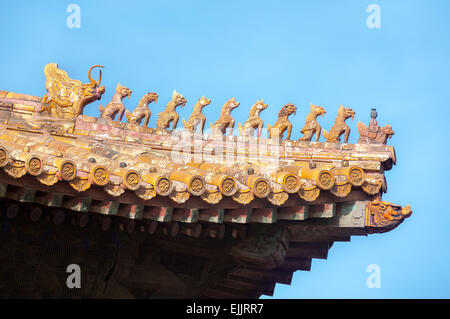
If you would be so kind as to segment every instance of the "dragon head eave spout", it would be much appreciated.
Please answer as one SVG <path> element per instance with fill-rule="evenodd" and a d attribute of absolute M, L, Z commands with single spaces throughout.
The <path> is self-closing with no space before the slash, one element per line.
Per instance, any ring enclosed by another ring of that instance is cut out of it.
<path fill-rule="evenodd" d="M 367 233 L 381 233 L 389 231 L 395 228 L 404 221 L 404 219 L 409 217 L 412 215 L 412 211 L 410 205 L 403 206 L 395 205 L 391 203 L 378 200 L 373 201 L 368 203 L 366 207 L 366 227 Z"/>

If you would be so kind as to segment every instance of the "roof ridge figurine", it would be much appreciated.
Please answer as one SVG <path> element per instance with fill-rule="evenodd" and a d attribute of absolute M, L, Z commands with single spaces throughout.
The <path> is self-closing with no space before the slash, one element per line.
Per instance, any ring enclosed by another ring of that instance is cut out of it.
<path fill-rule="evenodd" d="M 112 121 L 114 121 L 116 114 L 118 115 L 117 121 L 121 121 L 125 110 L 125 107 L 122 101 L 125 97 L 131 98 L 132 90 L 118 83 L 115 93 L 112 98 L 110 102 L 105 107 L 100 104 L 99 107 L 100 113 L 100 117 Z"/>
<path fill-rule="evenodd" d="M 344 122 L 349 118 L 354 118 L 355 112 L 351 108 L 345 107 L 341 104 L 338 110 L 338 116 L 337 116 L 334 124 L 330 130 L 330 132 L 323 130 L 323 135 L 326 139 L 327 142 L 335 142 L 340 143 L 340 136 L 345 133 L 344 143 L 347 143 L 349 138 L 350 130 L 349 126 Z"/>
<path fill-rule="evenodd" d="M 141 99 L 136 108 L 131 112 L 125 109 L 125 116 L 129 124 L 139 125 L 144 118 L 144 126 L 147 127 L 149 120 L 151 116 L 151 112 L 149 108 L 149 104 L 153 102 L 157 103 L 158 98 L 158 94 L 154 92 L 149 92 L 144 95 Z"/>
<path fill-rule="evenodd" d="M 46 88 L 48 92 L 44 97 L 38 110 L 40 112 L 47 111 L 52 117 L 60 119 L 75 120 L 82 114 L 84 106 L 100 98 L 105 93 L 105 86 L 100 86 L 102 75 L 101 70 L 97 81 L 92 79 L 91 72 L 94 68 L 104 68 L 100 65 L 93 65 L 87 73 L 91 83 L 84 84 L 77 80 L 70 79 L 65 71 L 58 68 L 57 63 L 48 63 L 44 69 L 46 77 Z M 315 141 L 318 142 L 322 133 L 327 142 L 340 143 L 340 138 L 344 133 L 344 143 L 348 142 L 351 129 L 345 122 L 349 118 L 354 118 L 355 112 L 350 108 L 340 105 L 334 124 L 329 132 L 321 127 L 317 121 L 317 117 L 327 113 L 323 107 L 310 102 L 310 113 L 306 116 L 304 128 L 300 132 L 304 135 L 297 140 L 310 142 L 315 137 Z M 99 105 L 100 117 L 113 122 L 117 114 L 117 121 L 121 122 L 124 114 L 129 124 L 140 125 L 143 120 L 146 128 L 152 113 L 148 105 L 152 102 L 157 102 L 158 94 L 154 92 L 149 92 L 142 97 L 137 107 L 132 112 L 128 111 L 122 101 L 126 97 L 131 97 L 132 90 L 118 83 L 114 96 L 106 106 Z M 384 144 L 395 134 L 390 125 L 380 127 L 376 120 L 377 115 L 376 110 L 372 109 L 370 122 L 368 127 L 361 122 L 357 122 L 357 128 L 360 134 L 357 144 Z M 156 134 L 169 128 L 172 122 L 172 130 L 177 128 L 179 117 L 176 109 L 180 104 L 183 108 L 187 102 L 183 95 L 174 90 L 171 100 L 163 111 L 158 114 Z M 239 135 L 244 136 L 253 136 L 258 129 L 257 138 L 260 138 L 264 123 L 260 116 L 261 112 L 269 107 L 262 99 L 256 101 L 250 109 L 248 118 L 244 124 L 238 123 Z M 289 119 L 290 114 L 296 114 L 297 108 L 293 103 L 287 103 L 280 109 L 276 123 L 267 127 L 270 139 L 276 136 L 281 139 L 286 131 L 286 139 L 290 140 L 293 126 Z M 230 128 L 229 135 L 233 134 L 235 121 L 230 112 L 241 104 L 233 97 L 223 104 L 220 117 L 214 124 L 210 123 L 211 130 L 213 135 L 225 135 Z M 204 134 L 206 118 L 202 112 L 204 107 L 211 104 L 211 100 L 202 96 L 196 103 L 188 120 L 182 119 L 185 130 L 194 133 L 200 125 L 199 133 Z M 65 126 L 70 127 L 67 122 Z M 71 132 L 69 128 L 66 132 Z"/>
<path fill-rule="evenodd" d="M 391 138 L 395 134 L 390 125 L 386 125 L 383 127 L 379 126 L 376 120 L 377 114 L 376 109 L 372 109 L 371 114 L 371 119 L 369 123 L 369 128 L 364 123 L 360 122 L 357 123 L 357 128 L 360 134 L 357 144 L 387 144 L 387 139 Z"/>
<path fill-rule="evenodd" d="M 311 141 L 315 133 L 316 136 L 316 142 L 318 142 L 320 137 L 322 128 L 321 127 L 318 123 L 317 121 L 317 117 L 321 115 L 323 116 L 327 113 L 323 107 L 310 103 L 310 107 L 311 111 L 310 112 L 307 116 L 305 121 L 305 125 L 301 132 L 304 136 L 298 139 L 301 141 Z"/>
<path fill-rule="evenodd" d="M 259 100 L 261 101 L 257 100 L 256 102 L 251 108 L 249 112 L 249 119 L 245 122 L 243 126 L 238 122 L 238 126 L 240 133 L 240 135 L 245 136 L 253 136 L 256 129 L 258 130 L 258 139 L 261 135 L 264 123 L 262 119 L 260 118 L 260 114 L 263 110 L 267 109 L 268 105 L 264 103 L 264 99 Z"/>
<path fill-rule="evenodd" d="M 174 90 L 173 92 L 172 99 L 166 106 L 165 111 L 158 113 L 157 129 L 162 130 L 169 128 L 171 122 L 172 124 L 172 130 L 176 129 L 179 118 L 177 111 L 176 113 L 176 108 L 181 105 L 182 109 L 187 102 L 183 95 L 179 93 Z"/>
<path fill-rule="evenodd" d="M 202 96 L 197 102 L 194 106 L 194 108 L 191 115 L 187 122 L 183 117 L 182 121 L 186 130 L 192 133 L 196 132 L 196 128 L 200 125 L 200 132 L 203 134 L 206 118 L 202 112 L 203 108 L 211 103 L 210 99 L 205 98 L 205 96 Z"/>
<path fill-rule="evenodd" d="M 290 139 L 292 128 L 292 124 L 289 120 L 289 116 L 292 114 L 296 115 L 297 108 L 294 104 L 288 103 L 283 106 L 280 110 L 278 114 L 278 119 L 273 127 L 269 124 L 267 128 L 269 134 L 269 138 L 273 138 L 275 133 L 279 137 L 277 138 L 281 139 L 285 131 L 287 131 L 286 139 Z"/>
<path fill-rule="evenodd" d="M 231 115 L 231 111 L 239 106 L 241 103 L 236 101 L 235 96 L 226 102 L 223 106 L 221 110 L 221 115 L 214 125 L 211 123 L 210 125 L 213 135 L 225 135 L 229 127 L 230 130 L 229 135 L 232 135 L 235 122 L 234 118 Z"/>
<path fill-rule="evenodd" d="M 56 118 L 74 120 L 83 112 L 83 108 L 88 104 L 100 99 L 105 91 L 105 87 L 100 85 L 102 76 L 101 69 L 98 81 L 91 78 L 91 71 L 95 68 L 104 68 L 100 65 L 95 65 L 90 68 L 88 72 L 88 76 L 90 83 L 84 84 L 80 81 L 71 79 L 65 71 L 58 68 L 57 63 L 50 63 L 45 66 L 44 71 L 46 78 L 45 86 L 47 91 L 42 100 L 42 106 L 39 112 L 47 110 L 50 115 Z"/>

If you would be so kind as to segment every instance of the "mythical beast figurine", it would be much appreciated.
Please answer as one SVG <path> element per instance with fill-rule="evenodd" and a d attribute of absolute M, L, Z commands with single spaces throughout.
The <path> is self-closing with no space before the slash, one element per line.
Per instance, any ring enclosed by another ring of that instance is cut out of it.
<path fill-rule="evenodd" d="M 230 99 L 223 105 L 220 118 L 216 121 L 214 125 L 211 122 L 210 126 L 212 131 L 214 135 L 225 135 L 227 129 L 230 128 L 230 135 L 232 135 L 233 130 L 235 123 L 235 121 L 231 115 L 231 111 L 239 106 L 240 104 L 238 101 L 237 103 L 234 97 Z"/>
<path fill-rule="evenodd" d="M 172 121 L 172 129 L 176 129 L 179 118 L 179 116 L 176 111 L 176 108 L 181 105 L 182 109 L 187 102 L 183 95 L 179 94 L 174 89 L 172 99 L 167 105 L 163 112 L 158 113 L 157 129 L 162 130 L 168 129 Z"/>
<path fill-rule="evenodd" d="M 395 134 L 390 125 L 386 125 L 383 127 L 379 126 L 376 120 L 377 114 L 376 109 L 372 109 L 371 115 L 371 119 L 369 123 L 369 128 L 361 122 L 357 122 L 357 128 L 360 134 L 357 144 L 386 144 L 388 138 L 390 138 Z"/>
<path fill-rule="evenodd" d="M 321 127 L 318 123 L 317 121 L 317 117 L 321 115 L 323 116 L 327 113 L 323 107 L 315 105 L 311 103 L 310 106 L 311 111 L 310 112 L 307 116 L 305 121 L 305 125 L 303 129 L 300 131 L 305 135 L 298 140 L 302 141 L 311 141 L 315 133 L 316 137 L 316 142 L 318 142 L 321 134 Z"/>
<path fill-rule="evenodd" d="M 118 114 L 118 121 L 121 121 L 125 110 L 125 107 L 122 101 L 125 97 L 130 97 L 133 91 L 119 83 L 116 88 L 116 92 L 113 96 L 112 100 L 105 107 L 99 104 L 99 109 L 101 114 L 101 118 L 104 118 L 109 120 L 114 121 L 116 114 Z"/>
<path fill-rule="evenodd" d="M 238 126 L 241 136 L 253 136 L 256 129 L 258 129 L 258 139 L 261 135 L 263 126 L 263 122 L 259 115 L 261 111 L 265 110 L 268 106 L 268 104 L 265 104 L 263 99 L 260 100 L 262 101 L 258 101 L 251 107 L 248 120 L 245 122 L 243 127 L 239 122 Z"/>
<path fill-rule="evenodd" d="M 63 70 L 59 69 L 57 63 L 50 63 L 45 66 L 44 71 L 46 78 L 46 88 L 48 92 L 42 99 L 42 107 L 40 112 L 47 110 L 52 117 L 62 119 L 74 120 L 83 112 L 83 108 L 88 104 L 100 99 L 105 91 L 105 86 L 100 86 L 101 80 L 101 69 L 98 81 L 91 78 L 91 71 L 95 68 L 104 66 L 96 65 L 92 66 L 88 72 L 88 77 L 91 83 L 83 84 L 81 81 L 70 79 L 67 73 Z"/>
<path fill-rule="evenodd" d="M 273 138 L 276 135 L 278 135 L 278 138 L 281 139 L 285 131 L 287 131 L 286 139 L 290 139 L 292 129 L 292 125 L 288 118 L 292 114 L 296 114 L 297 107 L 293 104 L 289 103 L 289 104 L 284 105 L 281 109 L 278 114 L 278 119 L 273 126 L 268 125 L 267 129 L 269 133 L 269 138 Z"/>
<path fill-rule="evenodd" d="M 203 114 L 202 111 L 203 108 L 211 103 L 211 100 L 206 98 L 202 96 L 195 105 L 192 113 L 187 122 L 186 122 L 184 118 L 183 117 L 182 121 L 186 130 L 192 133 L 196 131 L 196 129 L 200 124 L 200 132 L 203 134 L 206 118 Z"/>
<path fill-rule="evenodd" d="M 350 130 L 349 126 L 344 122 L 349 118 L 354 118 L 355 112 L 350 108 L 345 107 L 341 104 L 338 110 L 338 115 L 336 119 L 334 124 L 330 130 L 330 132 L 323 130 L 323 134 L 327 142 L 340 142 L 340 136 L 345 133 L 344 143 L 347 143 L 349 138 Z"/>
<path fill-rule="evenodd" d="M 149 108 L 149 104 L 153 102 L 156 103 L 158 99 L 158 93 L 151 92 L 144 95 L 141 99 L 137 107 L 131 112 L 125 109 L 125 116 L 129 124 L 140 125 L 140 124 L 144 118 L 144 126 L 147 127 L 151 114 L 151 112 Z"/>

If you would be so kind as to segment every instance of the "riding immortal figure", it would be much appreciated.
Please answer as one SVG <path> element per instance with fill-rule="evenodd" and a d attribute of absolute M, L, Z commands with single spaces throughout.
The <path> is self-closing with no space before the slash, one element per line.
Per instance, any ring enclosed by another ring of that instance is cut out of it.
<path fill-rule="evenodd" d="M 319 139 L 321 134 L 321 126 L 318 124 L 317 119 L 318 116 L 326 114 L 326 112 L 323 107 L 315 105 L 311 103 L 310 106 L 311 111 L 310 112 L 307 116 L 305 121 L 305 125 L 304 128 L 300 131 L 305 135 L 298 140 L 302 141 L 311 141 L 315 133 L 316 137 L 316 143 Z"/>
<path fill-rule="evenodd" d="M 158 93 L 151 92 L 144 95 L 141 99 L 137 107 L 131 112 L 125 109 L 125 116 L 127 119 L 128 123 L 136 125 L 140 125 L 141 122 L 144 118 L 144 126 L 147 127 L 151 114 L 151 112 L 149 108 L 149 104 L 153 102 L 156 103 L 158 98 Z"/>
<path fill-rule="evenodd" d="M 167 105 L 163 112 L 158 113 L 157 129 L 162 130 L 168 129 L 172 122 L 172 129 L 176 129 L 179 118 L 179 116 L 176 111 L 176 108 L 181 105 L 183 108 L 187 102 L 183 95 L 179 94 L 174 89 L 172 99 Z"/>
<path fill-rule="evenodd" d="M 377 113 L 375 109 L 372 109 L 371 115 L 371 119 L 368 127 L 361 122 L 357 122 L 357 128 L 360 134 L 357 144 L 386 144 L 388 138 L 391 138 L 395 134 L 390 125 L 385 125 L 384 127 L 380 127 L 376 119 Z"/>
<path fill-rule="evenodd" d="M 265 110 L 268 106 L 268 104 L 265 104 L 263 99 L 260 100 L 262 101 L 258 101 L 251 107 L 248 120 L 245 122 L 243 126 L 238 122 L 238 127 L 241 135 L 246 136 L 253 136 L 256 129 L 258 129 L 258 139 L 261 135 L 263 126 L 263 122 L 259 115 L 261 111 Z"/>
<path fill-rule="evenodd" d="M 202 112 L 203 108 L 211 103 L 211 100 L 206 98 L 202 96 L 195 105 L 193 111 L 187 122 L 183 117 L 182 121 L 186 130 L 192 133 L 196 131 L 197 128 L 200 124 L 200 132 L 203 134 L 206 118 Z"/>
<path fill-rule="evenodd" d="M 133 91 L 119 83 L 118 83 L 115 94 L 113 95 L 112 100 L 105 106 L 99 105 L 99 109 L 101 114 L 101 118 L 104 118 L 108 120 L 114 121 L 116 114 L 118 114 L 117 120 L 120 121 L 122 120 L 125 109 L 125 107 L 122 101 L 125 97 L 130 97 Z"/>

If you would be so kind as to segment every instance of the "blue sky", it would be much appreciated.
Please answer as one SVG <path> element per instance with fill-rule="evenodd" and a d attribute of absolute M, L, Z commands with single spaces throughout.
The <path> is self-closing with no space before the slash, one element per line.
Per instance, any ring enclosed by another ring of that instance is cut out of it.
<path fill-rule="evenodd" d="M 280 106 L 290 102 L 298 106 L 297 116 L 290 118 L 294 125 L 292 139 L 298 139 L 311 102 L 325 107 L 328 113 L 320 122 L 325 129 L 330 129 L 340 103 L 357 111 L 355 120 L 348 123 L 352 130 L 349 142 L 355 143 L 358 137 L 356 122 L 368 123 L 371 108 L 377 108 L 379 125 L 391 124 L 396 134 L 388 143 L 395 146 L 399 164 L 387 173 L 388 192 L 383 199 L 402 205 L 410 203 L 414 214 L 398 228 L 388 233 L 366 237 L 354 237 L 350 243 L 334 243 L 327 261 L 313 260 L 311 272 L 296 272 L 291 286 L 277 285 L 274 298 L 450 298 L 450 216 L 448 198 L 450 177 L 448 166 L 449 151 L 450 91 L 449 87 L 450 61 L 450 1 L 351 1 L 100 1 L 73 1 L 1 1 L 0 6 L 0 89 L 40 96 L 45 94 L 43 67 L 50 62 L 56 62 L 73 78 L 88 82 L 87 69 L 94 64 L 104 64 L 103 83 L 107 90 L 101 103 L 108 103 L 118 82 L 132 89 L 132 97 L 124 103 L 132 110 L 146 92 L 154 91 L 159 94 L 158 104 L 152 108 L 150 126 L 155 127 L 156 116 L 170 99 L 174 88 L 188 99 L 187 107 L 180 110 L 181 117 L 188 117 L 197 99 L 203 95 L 212 99 L 212 104 L 204 109 L 208 126 L 218 118 L 220 108 L 228 98 L 235 97 L 242 105 L 233 112 L 236 122 L 244 123 L 248 115 L 248 108 L 257 100 L 263 98 L 270 106 L 260 115 L 266 123 L 274 124 Z M 71 29 L 66 26 L 67 6 L 73 2 L 81 7 L 81 27 Z M 378 4 L 381 10 L 381 29 L 369 29 L 366 24 L 369 4 Z M 381 268 L 381 288 L 368 288 L 366 266 L 377 263 Z M 98 102 L 86 107 L 85 114 L 98 116 Z"/>

